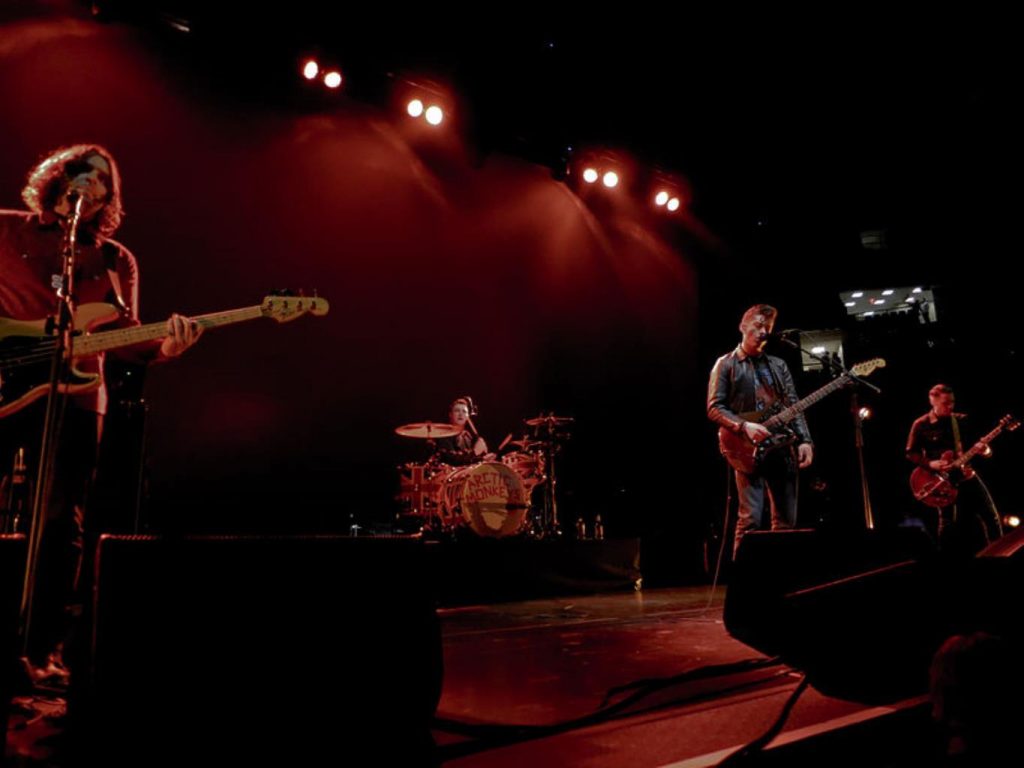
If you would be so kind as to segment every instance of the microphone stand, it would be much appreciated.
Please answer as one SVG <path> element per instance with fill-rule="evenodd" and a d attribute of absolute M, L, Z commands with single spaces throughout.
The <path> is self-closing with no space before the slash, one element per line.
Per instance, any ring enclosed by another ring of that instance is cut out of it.
<path fill-rule="evenodd" d="M 32 619 L 32 605 L 45 512 L 52 491 L 54 463 L 67 395 L 60 389 L 70 366 L 73 351 L 74 279 L 78 230 L 85 198 L 77 194 L 62 245 L 62 274 L 54 277 L 52 286 L 56 292 L 57 302 L 54 316 L 47 320 L 47 329 L 52 333 L 55 343 L 52 355 L 50 377 L 41 443 L 39 461 L 31 514 L 31 521 L 20 611 L 20 624 L 23 655 L 27 655 Z"/>
<path fill-rule="evenodd" d="M 851 412 L 854 420 L 855 446 L 858 459 L 863 509 L 866 529 L 873 530 L 875 526 L 864 457 L 863 422 L 860 412 L 858 393 L 854 391 L 851 396 Z M 785 335 L 778 335 L 777 339 L 807 356 L 820 362 L 823 368 L 831 370 L 835 377 L 846 376 L 851 380 L 872 390 L 877 394 L 881 392 L 879 388 L 862 378 L 850 372 L 840 360 L 826 352 L 819 355 L 805 349 Z"/>

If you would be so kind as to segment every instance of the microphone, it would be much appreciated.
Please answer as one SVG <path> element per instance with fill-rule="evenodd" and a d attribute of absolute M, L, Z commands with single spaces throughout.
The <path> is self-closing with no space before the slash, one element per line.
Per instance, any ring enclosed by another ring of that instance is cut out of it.
<path fill-rule="evenodd" d="M 73 179 L 65 191 L 64 197 L 73 208 L 80 200 L 84 206 L 89 206 L 94 202 L 93 191 L 88 182 L 77 182 Z"/>
<path fill-rule="evenodd" d="M 469 407 L 469 415 L 472 417 L 477 416 L 479 412 L 477 407 L 471 397 L 467 395 L 463 397 L 466 400 Z"/>
<path fill-rule="evenodd" d="M 801 333 L 801 329 L 795 328 L 791 328 L 780 331 L 776 331 L 769 334 L 766 338 L 769 340 L 775 340 L 786 339 L 794 335 L 797 335 Z"/>

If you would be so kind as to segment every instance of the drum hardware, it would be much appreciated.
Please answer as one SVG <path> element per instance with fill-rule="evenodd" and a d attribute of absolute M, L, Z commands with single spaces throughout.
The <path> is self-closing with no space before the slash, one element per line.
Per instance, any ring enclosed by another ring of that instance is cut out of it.
<path fill-rule="evenodd" d="M 555 455 L 561 448 L 560 443 L 570 439 L 566 430 L 575 420 L 571 417 L 559 417 L 550 412 L 523 421 L 533 434 L 523 438 L 523 445 L 534 445 L 544 460 L 545 475 L 541 483 L 543 494 L 541 506 L 535 522 L 537 535 L 542 537 L 549 536 L 557 537 L 562 535 L 557 506 L 557 481 Z"/>

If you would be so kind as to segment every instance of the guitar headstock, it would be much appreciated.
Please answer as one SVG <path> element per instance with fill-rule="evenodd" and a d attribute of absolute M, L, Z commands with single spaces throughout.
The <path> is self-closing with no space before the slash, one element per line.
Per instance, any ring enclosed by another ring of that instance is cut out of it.
<path fill-rule="evenodd" d="M 261 311 L 265 317 L 269 317 L 279 322 L 287 322 L 307 313 L 319 316 L 325 315 L 329 310 L 329 304 L 324 298 L 317 296 L 268 295 L 262 300 Z"/>
<path fill-rule="evenodd" d="M 1009 413 L 1000 419 L 999 424 L 1001 427 L 1007 431 L 1015 431 L 1020 426 L 1021 422 Z"/>
<path fill-rule="evenodd" d="M 859 377 L 867 376 L 877 369 L 886 367 L 886 361 L 882 358 L 873 358 L 851 366 L 851 373 Z"/>

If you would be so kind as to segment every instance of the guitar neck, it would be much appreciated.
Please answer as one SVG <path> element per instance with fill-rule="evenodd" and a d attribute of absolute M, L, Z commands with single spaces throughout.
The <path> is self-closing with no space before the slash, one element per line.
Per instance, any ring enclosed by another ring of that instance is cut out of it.
<path fill-rule="evenodd" d="M 960 456 L 952 463 L 952 467 L 959 469 L 965 465 L 981 452 L 991 441 L 1003 431 L 1003 425 L 1001 424 L 981 438 L 967 451 Z"/>
<path fill-rule="evenodd" d="M 87 356 L 110 350 L 139 344 L 167 336 L 167 322 L 163 321 L 127 328 L 104 331 L 77 338 L 74 343 L 74 356 Z M 190 318 L 193 322 L 205 329 L 251 320 L 263 316 L 263 308 L 259 305 L 250 307 L 211 313 Z"/>
<path fill-rule="evenodd" d="M 763 422 L 763 426 L 769 429 L 780 427 L 791 421 L 810 406 L 842 387 L 849 381 L 849 376 L 844 374 L 811 394 L 784 409 Z"/>

